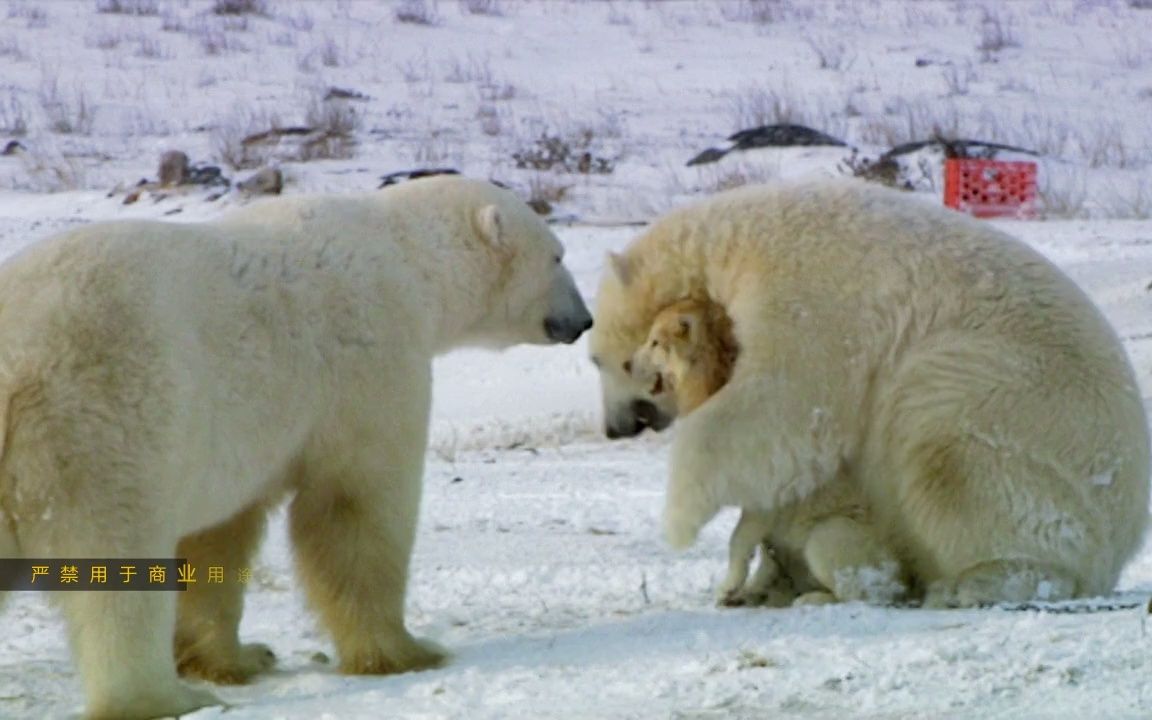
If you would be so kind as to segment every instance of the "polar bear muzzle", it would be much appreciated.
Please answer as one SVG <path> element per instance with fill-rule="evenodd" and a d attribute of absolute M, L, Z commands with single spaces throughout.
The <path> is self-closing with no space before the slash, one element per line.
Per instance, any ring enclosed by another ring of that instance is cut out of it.
<path fill-rule="evenodd" d="M 552 285 L 549 300 L 549 309 L 543 323 L 546 336 L 551 342 L 570 344 L 576 341 L 584 332 L 592 327 L 593 319 L 570 274 L 562 264 L 557 264 L 557 270 Z"/>
<path fill-rule="evenodd" d="M 670 426 L 674 418 L 661 410 L 651 401 L 643 399 L 634 399 L 607 419 L 605 434 L 610 439 L 616 439 L 636 436 L 648 428 L 658 432 L 663 430 Z"/>

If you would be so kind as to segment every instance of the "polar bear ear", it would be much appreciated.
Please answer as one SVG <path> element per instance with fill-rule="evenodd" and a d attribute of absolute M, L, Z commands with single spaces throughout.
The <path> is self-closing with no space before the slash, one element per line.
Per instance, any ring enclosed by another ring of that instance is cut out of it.
<path fill-rule="evenodd" d="M 608 255 L 609 265 L 621 285 L 628 286 L 632 281 L 635 274 L 635 263 L 626 256 L 609 251 Z"/>
<path fill-rule="evenodd" d="M 475 220 L 478 233 L 491 247 L 500 247 L 502 243 L 502 225 L 500 215 L 496 205 L 488 205 L 477 211 Z"/>

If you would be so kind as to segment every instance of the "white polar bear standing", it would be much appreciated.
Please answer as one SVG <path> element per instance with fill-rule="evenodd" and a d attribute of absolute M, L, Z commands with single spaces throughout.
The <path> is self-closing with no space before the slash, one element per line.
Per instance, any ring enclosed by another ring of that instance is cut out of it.
<path fill-rule="evenodd" d="M 666 533 L 673 546 L 686 547 L 723 505 L 770 513 L 800 502 L 844 475 L 859 487 L 870 510 L 870 527 L 838 516 L 808 565 L 844 568 L 854 549 L 879 539 L 896 554 L 933 606 L 1097 595 L 1111 591 L 1122 567 L 1140 545 L 1149 512 L 1149 440 L 1145 414 L 1131 366 L 1114 331 L 1082 291 L 1045 258 L 992 226 L 898 193 L 852 181 L 740 188 L 668 214 L 611 261 L 600 287 L 590 351 L 601 371 L 608 436 L 620 437 L 671 424 L 675 410 L 632 377 L 630 361 L 659 310 L 684 297 L 703 294 L 727 308 L 741 352 L 729 383 L 678 424 L 665 510 Z"/>
<path fill-rule="evenodd" d="M 429 418 L 432 356 L 462 345 L 573 342 L 592 322 L 562 259 L 562 246 L 541 220 L 509 192 L 479 181 L 440 176 L 369 194 L 270 199 L 207 223 L 115 222 L 89 225 L 39 243 L 0 267 L 0 439 L 0 557 L 186 557 L 195 565 L 246 566 L 258 545 L 267 507 L 290 495 L 290 529 L 300 577 L 326 629 L 332 633 L 345 673 L 393 673 L 436 666 L 444 653 L 410 636 L 404 624 L 405 589 L 418 512 Z M 210 693 L 181 684 L 176 672 L 238 683 L 272 664 L 268 648 L 237 641 L 243 585 L 200 583 L 184 593 L 140 592 L 59 592 L 92 717 L 143 718 L 180 714 L 217 701 Z"/>

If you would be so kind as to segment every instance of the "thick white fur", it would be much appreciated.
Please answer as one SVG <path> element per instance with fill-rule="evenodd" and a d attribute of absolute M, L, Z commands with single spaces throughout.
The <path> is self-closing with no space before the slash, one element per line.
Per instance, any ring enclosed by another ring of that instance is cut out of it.
<path fill-rule="evenodd" d="M 543 223 L 512 194 L 483 182 L 434 177 L 371 194 L 282 198 L 261 203 L 208 223 L 116 222 L 90 225 L 41 242 L 0 268 L 0 405 L 3 445 L 0 466 L 0 555 L 32 557 L 177 557 L 177 553 L 212 564 L 245 564 L 260 541 L 265 508 L 291 495 L 290 522 L 301 580 L 321 620 L 334 637 L 344 672 L 399 672 L 437 665 L 444 653 L 407 633 L 403 612 L 409 559 L 417 517 L 427 433 L 432 356 L 463 344 L 547 343 L 546 318 L 584 330 L 590 319 L 560 258 L 561 246 Z M 272 663 L 267 648 L 237 641 L 243 587 L 234 583 L 198 595 L 172 592 L 60 594 L 92 717 L 145 718 L 178 714 L 218 701 L 178 680 L 176 658 L 183 673 L 239 683 Z"/>
<path fill-rule="evenodd" d="M 731 382 L 677 426 L 665 512 L 666 535 L 674 547 L 686 547 L 723 505 L 775 514 L 845 477 L 862 492 L 877 532 L 935 606 L 1107 594 L 1145 532 L 1149 494 L 1149 441 L 1145 415 L 1130 364 L 1115 333 L 1082 291 L 1042 256 L 990 225 L 885 189 L 850 181 L 742 188 L 668 214 L 612 261 L 601 284 L 591 349 L 602 375 L 607 428 L 616 435 L 636 432 L 636 400 L 661 403 L 630 377 L 625 366 L 662 308 L 683 297 L 704 293 L 728 310 L 741 351 Z M 855 552 L 841 522 L 830 528 L 827 546 L 833 554 Z"/>
<path fill-rule="evenodd" d="M 722 605 L 863 600 L 878 603 L 891 602 L 906 593 L 899 562 L 874 531 L 858 485 L 843 474 L 805 498 L 768 513 L 745 509 L 730 539 L 729 570 L 717 598 Z M 717 304 L 690 298 L 670 305 L 657 315 L 644 342 L 632 359 L 631 376 L 650 388 L 654 397 L 665 391 L 674 396 L 677 417 L 684 417 L 703 404 L 730 380 L 738 355 L 729 318 Z M 749 566 L 759 546 L 762 559 L 752 580 L 747 583 Z"/>

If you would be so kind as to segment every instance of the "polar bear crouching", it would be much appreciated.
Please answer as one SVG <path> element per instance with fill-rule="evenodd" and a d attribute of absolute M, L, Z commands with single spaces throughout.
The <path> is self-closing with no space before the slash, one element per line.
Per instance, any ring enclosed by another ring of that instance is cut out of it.
<path fill-rule="evenodd" d="M 410 635 L 403 620 L 408 567 L 416 526 L 430 411 L 432 358 L 456 346 L 573 342 L 592 322 L 562 259 L 562 245 L 524 202 L 488 183 L 445 176 L 360 195 L 280 198 L 259 203 L 206 223 L 116 222 L 89 225 L 38 243 L 0 266 L 0 438 L 0 556 L 39 558 L 188 558 L 193 565 L 247 566 L 258 546 L 267 508 L 289 497 L 290 532 L 299 576 L 348 673 L 395 673 L 436 666 L 444 652 Z M 182 714 L 217 701 L 212 694 L 180 683 L 177 673 L 241 683 L 273 662 L 268 648 L 238 642 L 243 584 L 196 584 L 185 592 L 59 592 L 91 717 L 148 718 Z"/>
<path fill-rule="evenodd" d="M 857 181 L 743 187 L 667 214 L 619 255 L 612 255 L 599 289 L 590 352 L 601 373 L 607 436 L 624 437 L 667 427 L 676 417 L 676 405 L 634 376 L 631 360 L 661 310 L 686 297 L 705 296 L 730 315 L 740 354 L 731 378 L 709 401 L 678 422 L 664 516 L 667 538 L 676 547 L 688 546 L 723 505 L 771 514 L 845 478 L 862 496 L 872 519 L 926 604 L 948 606 L 1100 595 L 1111 591 L 1124 564 L 1139 547 L 1148 519 L 1149 430 L 1134 374 L 1117 335 L 1084 293 L 1042 255 L 986 223 Z"/>

